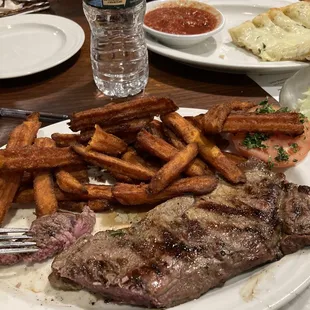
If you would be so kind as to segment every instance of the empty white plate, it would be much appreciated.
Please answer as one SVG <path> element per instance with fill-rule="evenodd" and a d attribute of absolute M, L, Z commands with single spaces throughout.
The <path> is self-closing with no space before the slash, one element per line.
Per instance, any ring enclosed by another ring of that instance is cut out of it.
<path fill-rule="evenodd" d="M 37 14 L 33 15 L 19 15 L 0 19 L 0 79 L 25 76 L 45 70 L 55 66 L 63 62 L 71 57 L 80 49 L 84 42 L 85 37 L 83 29 L 76 23 L 68 19 L 58 16 L 42 14 Z"/>

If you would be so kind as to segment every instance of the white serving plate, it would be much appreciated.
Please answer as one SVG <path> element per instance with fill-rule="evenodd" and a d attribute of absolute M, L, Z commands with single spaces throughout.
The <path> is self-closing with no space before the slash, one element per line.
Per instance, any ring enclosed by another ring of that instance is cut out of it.
<path fill-rule="evenodd" d="M 1 18 L 0 23 L 0 79 L 25 76 L 45 70 L 55 66 L 65 61 L 75 54 L 80 49 L 84 42 L 85 38 L 83 29 L 76 23 L 68 19 L 57 16 L 45 14 L 33 14 L 29 15 L 19 15 Z"/>
<path fill-rule="evenodd" d="M 234 1 L 230 0 L 201 0 L 213 6 L 223 14 L 226 20 L 223 30 L 217 34 L 201 43 L 182 49 L 171 48 L 161 43 L 153 36 L 146 34 L 146 42 L 149 50 L 172 59 L 197 67 L 204 69 L 237 73 L 275 73 L 292 71 L 296 71 L 309 65 L 310 63 L 289 61 L 273 62 L 264 62 L 249 52 L 234 45 L 228 32 L 230 28 L 238 25 L 247 20 L 249 20 L 273 7 L 281 7 L 292 3 L 292 2 L 277 0 L 269 1 L 271 0 L 238 0 Z"/>
<path fill-rule="evenodd" d="M 207 309 L 218 310 L 275 310 L 287 303 L 304 290 L 310 282 L 310 249 L 305 249 L 296 253 L 287 256 L 279 261 L 243 274 L 228 281 L 223 287 L 212 290 L 198 299 L 173 308 L 177 310 L 203 310 Z M 131 310 L 140 308 L 128 306 L 119 306 L 111 304 L 106 304 L 101 300 L 85 291 L 73 292 L 55 291 L 49 284 L 47 277 L 50 272 L 51 259 L 47 262 L 30 266 L 21 265 L 10 267 L 0 267 L 0 298 L 1 310 L 58 310 L 62 309 L 81 310 Z M 103 214 L 98 214 L 95 230 L 113 229 L 126 226 L 126 222 L 138 220 L 139 216 L 133 210 L 128 213 L 119 214 L 114 212 L 110 212 Z M 310 155 L 297 166 L 288 170 L 286 174 L 289 181 L 301 184 L 310 185 Z M 9 219 L 9 227 L 29 227 L 35 217 L 32 209 L 11 209 Z M 50 137 L 53 132 L 71 133 L 67 125 L 67 120 L 44 128 L 40 129 L 39 136 Z M 193 116 L 207 111 L 197 109 L 179 108 L 179 114 Z M 289 310 L 298 308 L 286 308 Z"/>

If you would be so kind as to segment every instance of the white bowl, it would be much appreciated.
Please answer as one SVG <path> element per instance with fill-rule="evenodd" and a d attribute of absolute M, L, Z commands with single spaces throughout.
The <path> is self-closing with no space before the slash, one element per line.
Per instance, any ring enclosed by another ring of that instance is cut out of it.
<path fill-rule="evenodd" d="M 159 0 L 155 1 L 147 2 L 146 9 L 146 14 L 151 11 L 158 8 L 168 6 L 172 4 L 176 4 L 178 6 L 187 6 L 196 7 L 207 11 L 215 15 L 218 19 L 218 24 L 216 28 L 211 31 L 199 34 L 189 35 L 184 35 L 174 34 L 158 31 L 149 27 L 144 24 L 143 27 L 147 32 L 155 37 L 160 41 L 165 44 L 172 47 L 180 48 L 184 48 L 201 42 L 221 31 L 223 29 L 225 22 L 225 18 L 221 12 L 203 1 L 185 0 Z"/>
<path fill-rule="evenodd" d="M 280 96 L 279 100 L 280 102 L 280 106 L 290 108 L 290 109 L 299 111 L 298 99 L 304 99 L 305 96 L 302 94 L 309 90 L 310 86 L 310 66 L 307 67 L 300 70 L 287 80 L 283 86 L 280 92 Z"/>

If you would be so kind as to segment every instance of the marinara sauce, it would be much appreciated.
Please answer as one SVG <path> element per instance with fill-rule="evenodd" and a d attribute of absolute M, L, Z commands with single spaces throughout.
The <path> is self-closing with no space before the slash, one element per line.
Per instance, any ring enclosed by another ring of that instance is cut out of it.
<path fill-rule="evenodd" d="M 205 33 L 210 31 L 214 29 L 217 25 L 217 18 L 211 13 L 204 10 L 192 7 L 183 7 L 168 7 L 158 8 L 147 13 L 144 20 L 145 25 L 153 29 L 163 32 L 174 34 L 188 35 Z"/>

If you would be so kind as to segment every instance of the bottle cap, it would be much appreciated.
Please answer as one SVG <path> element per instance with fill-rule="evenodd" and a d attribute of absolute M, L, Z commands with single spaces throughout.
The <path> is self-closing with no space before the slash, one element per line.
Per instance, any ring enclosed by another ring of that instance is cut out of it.
<path fill-rule="evenodd" d="M 98 8 L 109 9 L 122 9 L 126 8 L 133 7 L 139 4 L 143 1 L 146 1 L 144 0 L 84 0 L 84 2 L 88 5 Z"/>

